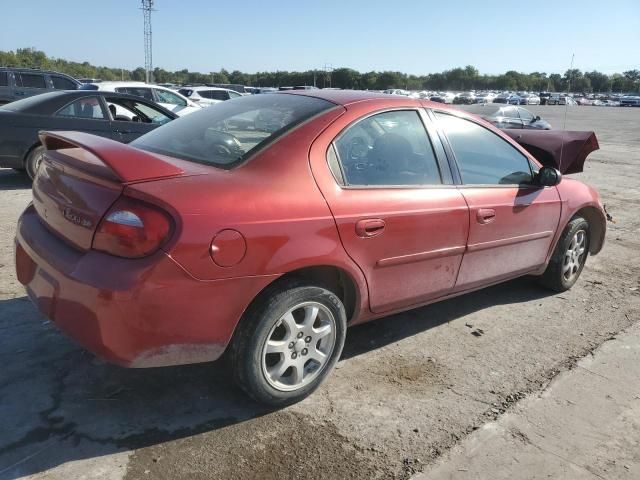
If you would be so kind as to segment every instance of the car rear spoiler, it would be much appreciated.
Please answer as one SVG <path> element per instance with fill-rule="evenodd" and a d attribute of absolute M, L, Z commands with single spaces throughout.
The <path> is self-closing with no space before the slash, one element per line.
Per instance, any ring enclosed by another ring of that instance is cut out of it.
<path fill-rule="evenodd" d="M 159 156 L 110 139 L 86 133 L 67 131 L 43 131 L 38 134 L 42 144 L 46 150 L 53 151 L 78 148 L 90 153 L 109 169 L 115 176 L 117 180 L 123 183 L 128 183 L 183 175 L 184 171 L 177 166 L 164 160 Z M 77 156 L 73 156 L 76 164 L 82 164 L 86 168 L 95 171 L 86 160 L 84 162 Z"/>
<path fill-rule="evenodd" d="M 523 147 L 541 163 L 545 166 L 555 167 L 563 174 L 579 173 L 583 171 L 584 162 L 590 153 L 599 149 L 599 144 L 594 132 L 590 131 L 537 130 L 504 129 L 503 131 Z"/>

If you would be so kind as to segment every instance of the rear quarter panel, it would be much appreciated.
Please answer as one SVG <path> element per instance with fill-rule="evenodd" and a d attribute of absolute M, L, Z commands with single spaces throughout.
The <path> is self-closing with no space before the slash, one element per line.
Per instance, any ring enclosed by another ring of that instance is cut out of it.
<path fill-rule="evenodd" d="M 330 265 L 343 269 L 351 277 L 360 293 L 360 305 L 367 304 L 366 285 L 362 273 L 346 254 L 341 244 L 333 217 L 313 178 L 309 162 L 309 147 L 320 132 L 344 112 L 342 108 L 336 108 L 300 126 L 257 154 L 246 163 L 229 171 L 207 166 L 208 174 L 132 185 L 127 189 L 135 194 L 157 199 L 170 206 L 179 216 L 180 230 L 177 241 L 166 252 L 194 278 L 205 281 L 251 276 L 279 275 L 310 266 Z M 246 243 L 246 253 L 238 264 L 228 267 L 221 267 L 214 262 L 210 254 L 211 243 L 216 234 L 227 228 L 241 233 Z"/>

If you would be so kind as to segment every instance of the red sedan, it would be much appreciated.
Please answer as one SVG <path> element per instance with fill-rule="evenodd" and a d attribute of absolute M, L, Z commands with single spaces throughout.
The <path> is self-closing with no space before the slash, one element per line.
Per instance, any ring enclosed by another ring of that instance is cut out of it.
<path fill-rule="evenodd" d="M 19 280 L 41 312 L 87 349 L 110 362 L 129 367 L 147 367 L 216 360 L 227 351 L 238 384 L 258 401 L 276 405 L 291 403 L 311 393 L 331 371 L 341 354 L 348 326 L 451 297 L 523 275 L 539 275 L 542 283 L 558 291 L 569 289 L 578 279 L 589 253 L 598 254 L 605 240 L 605 216 L 596 191 L 575 179 L 563 178 L 560 171 L 580 171 L 585 155 L 598 146 L 594 136 L 558 147 L 558 133 L 535 131 L 525 144 L 545 166 L 514 140 L 481 119 L 440 104 L 404 97 L 352 92 L 304 91 L 250 96 L 229 101 L 164 125 L 127 145 L 91 135 L 71 132 L 41 133 L 46 152 L 33 184 L 33 202 L 20 217 L 16 241 L 16 267 Z"/>

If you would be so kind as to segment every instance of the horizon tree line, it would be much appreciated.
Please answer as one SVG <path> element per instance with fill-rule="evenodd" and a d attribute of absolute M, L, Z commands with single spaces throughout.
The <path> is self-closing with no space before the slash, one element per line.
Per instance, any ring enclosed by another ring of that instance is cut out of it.
<path fill-rule="evenodd" d="M 569 88 L 575 92 L 611 92 L 620 93 L 640 90 L 640 70 L 635 69 L 609 75 L 598 71 L 583 72 L 578 69 L 566 70 L 564 74 L 541 72 L 524 73 L 511 70 L 499 75 L 481 74 L 474 66 L 469 65 L 426 75 L 416 75 L 395 71 L 381 71 L 359 72 L 350 68 L 337 68 L 329 72 L 321 70 L 260 72 L 250 73 L 221 69 L 216 72 L 203 73 L 190 71 L 186 69 L 171 71 L 156 67 L 153 72 L 153 80 L 157 83 L 192 84 L 220 83 L 262 87 L 309 85 L 349 89 L 380 90 L 395 88 L 410 90 L 458 91 L 467 90 L 517 90 L 563 92 Z M 88 62 L 76 62 L 49 57 L 42 51 L 32 48 L 20 48 L 15 51 L 0 51 L 0 66 L 26 67 L 53 70 L 79 78 L 95 78 L 103 80 L 122 80 L 145 81 L 145 70 L 141 67 L 132 70 L 92 65 Z"/>

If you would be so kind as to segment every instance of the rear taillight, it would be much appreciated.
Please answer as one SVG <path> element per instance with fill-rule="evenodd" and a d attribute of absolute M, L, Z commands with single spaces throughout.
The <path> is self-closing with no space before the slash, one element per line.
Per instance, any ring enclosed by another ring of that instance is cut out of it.
<path fill-rule="evenodd" d="M 172 221 L 168 214 L 158 208 L 138 200 L 127 197 L 120 197 L 103 217 L 94 236 L 92 248 L 120 257 L 135 258 L 146 256 L 158 250 L 168 238 L 172 229 Z"/>

